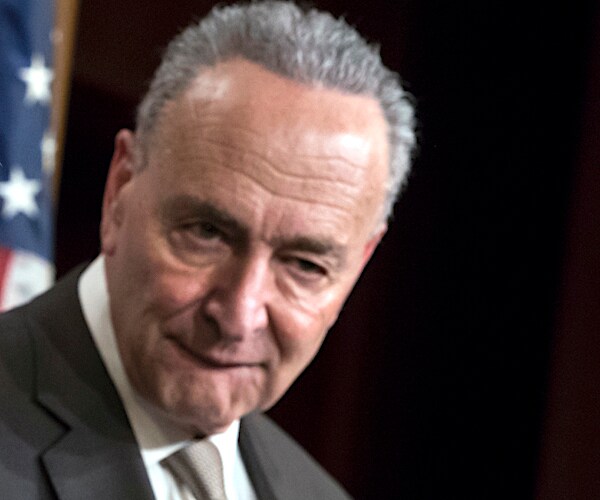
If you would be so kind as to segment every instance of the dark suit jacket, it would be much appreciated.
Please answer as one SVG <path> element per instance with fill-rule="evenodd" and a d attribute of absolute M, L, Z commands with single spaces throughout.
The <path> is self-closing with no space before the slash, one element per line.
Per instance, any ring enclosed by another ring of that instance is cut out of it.
<path fill-rule="evenodd" d="M 148 500 L 154 498 L 137 444 L 119 397 L 98 354 L 83 317 L 77 295 L 78 272 L 73 272 L 56 285 L 52 290 L 25 306 L 0 316 L 0 499 L 59 499 L 63 500 L 98 499 Z M 259 499 L 329 499 L 348 498 L 342 489 L 288 436 L 264 415 L 253 414 L 242 419 L 240 430 L 240 450 Z"/>

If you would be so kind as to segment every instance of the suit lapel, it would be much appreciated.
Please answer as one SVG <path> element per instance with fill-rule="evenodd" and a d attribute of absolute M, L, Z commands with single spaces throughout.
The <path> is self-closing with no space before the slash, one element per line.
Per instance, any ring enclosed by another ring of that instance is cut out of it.
<path fill-rule="evenodd" d="M 260 500 L 275 500 L 278 498 L 288 498 L 288 496 L 282 488 L 282 482 L 281 473 L 276 462 L 269 452 L 270 447 L 269 443 L 264 440 L 259 426 L 257 426 L 255 421 L 256 415 L 251 414 L 241 419 L 239 440 L 240 450 L 244 464 L 250 477 L 257 496 Z"/>
<path fill-rule="evenodd" d="M 154 498 L 138 446 L 117 393 L 101 361 L 82 315 L 77 296 L 77 273 L 72 273 L 49 294 L 32 304 L 31 325 L 37 358 L 37 401 L 64 424 L 66 429 L 63 435 L 42 454 L 42 461 L 60 500 L 73 500 L 83 498 L 122 500 L 148 500 Z"/>

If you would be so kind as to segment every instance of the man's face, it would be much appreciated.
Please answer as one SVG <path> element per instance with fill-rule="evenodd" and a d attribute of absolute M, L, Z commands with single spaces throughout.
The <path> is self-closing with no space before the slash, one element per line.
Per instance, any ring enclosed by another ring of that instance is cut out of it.
<path fill-rule="evenodd" d="M 300 85 L 243 60 L 234 60 L 204 71 L 182 96 L 166 105 L 147 149 L 145 168 L 134 173 L 134 138 L 128 130 L 119 133 L 106 187 L 102 226 L 102 246 L 105 257 L 112 319 L 126 372 L 136 390 L 182 427 L 205 434 L 215 433 L 254 409 L 266 409 L 276 402 L 313 358 L 385 228 L 380 219 L 388 168 L 387 128 L 379 104 L 374 99 Z"/>

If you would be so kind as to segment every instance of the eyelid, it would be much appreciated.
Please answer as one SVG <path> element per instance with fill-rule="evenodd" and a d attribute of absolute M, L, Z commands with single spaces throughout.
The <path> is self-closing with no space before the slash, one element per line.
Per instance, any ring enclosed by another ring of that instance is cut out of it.
<path fill-rule="evenodd" d="M 323 275 L 328 274 L 326 268 L 321 264 L 313 260 L 300 257 L 296 259 L 299 264 L 309 264 L 313 270 L 309 271 L 303 269 L 303 271 L 308 272 L 316 272 Z"/>
<path fill-rule="evenodd" d="M 219 224 L 212 221 L 205 219 L 199 218 L 197 219 L 191 219 L 187 221 L 184 221 L 181 225 L 182 228 L 190 230 L 194 230 L 211 231 L 215 233 L 215 235 L 225 235 L 226 233 L 220 226 Z"/>
<path fill-rule="evenodd" d="M 218 225 L 206 220 L 189 220 L 179 224 L 175 232 L 180 234 L 180 240 L 182 243 L 186 241 L 190 249 L 194 248 L 201 249 L 208 251 L 224 244 L 228 244 L 228 237 Z"/>
<path fill-rule="evenodd" d="M 286 264 L 290 263 L 293 267 L 291 272 L 300 275 L 304 278 L 315 280 L 324 278 L 331 274 L 330 270 L 327 265 L 313 258 L 295 255 L 291 255 L 282 259 Z M 303 269 L 302 267 L 303 263 L 313 266 L 313 269 Z"/>

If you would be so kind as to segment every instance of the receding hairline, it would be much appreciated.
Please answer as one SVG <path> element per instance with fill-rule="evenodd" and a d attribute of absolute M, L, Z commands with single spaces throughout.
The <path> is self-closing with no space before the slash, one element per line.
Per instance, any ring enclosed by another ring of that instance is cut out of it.
<path fill-rule="evenodd" d="M 319 81 L 307 82 L 293 78 L 283 73 L 272 70 L 259 62 L 253 61 L 238 55 L 234 55 L 224 60 L 219 61 L 212 65 L 200 65 L 195 76 L 171 98 L 164 102 L 158 113 L 151 129 L 147 131 L 151 135 L 159 128 L 166 109 L 172 106 L 187 95 L 209 104 L 220 97 L 219 92 L 225 89 L 216 88 L 226 79 L 226 73 L 219 74 L 220 70 L 230 67 L 234 70 L 237 65 L 249 65 L 254 68 L 260 73 L 273 76 L 282 83 L 282 87 L 292 84 L 292 93 L 295 87 L 301 92 L 305 90 L 321 92 L 331 95 L 336 95 L 364 100 L 365 108 L 365 117 L 374 116 L 371 111 L 376 110 L 377 116 L 385 125 L 387 134 L 389 127 L 381 101 L 373 93 L 359 92 L 354 92 Z M 262 92 L 253 92 L 260 100 L 264 99 L 269 100 Z M 212 72 L 215 76 L 214 83 L 211 90 L 210 78 Z M 136 135 L 141 138 L 142 131 L 136 129 Z M 202 87 L 209 91 L 203 96 Z M 386 140 L 389 149 L 390 141 L 387 135 Z M 371 110 L 366 109 L 371 106 Z"/>

